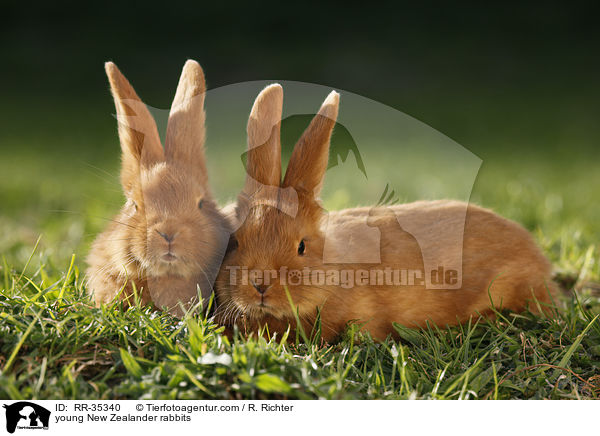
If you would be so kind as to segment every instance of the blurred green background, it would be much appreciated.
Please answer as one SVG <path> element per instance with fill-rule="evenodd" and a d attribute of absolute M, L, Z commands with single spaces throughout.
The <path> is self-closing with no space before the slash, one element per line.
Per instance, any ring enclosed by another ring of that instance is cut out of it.
<path fill-rule="evenodd" d="M 0 254 L 17 269 L 25 263 L 39 235 L 41 261 L 64 270 L 73 252 L 81 266 L 90 243 L 123 201 L 118 180 L 119 150 L 113 106 L 102 66 L 107 59 L 116 62 L 148 105 L 168 109 L 183 64 L 188 57 L 198 60 L 205 69 L 209 90 L 239 82 L 268 79 L 311 82 L 349 91 L 379 101 L 428 124 L 479 156 L 484 161 L 473 190 L 472 200 L 524 224 L 533 233 L 558 268 L 579 280 L 598 280 L 598 235 L 600 231 L 600 77 L 598 5 L 573 2 L 557 5 L 543 3 L 483 5 L 474 2 L 449 5 L 397 4 L 393 6 L 305 4 L 212 4 L 174 1 L 91 4 L 75 2 L 61 4 L 12 3 L 3 5 L 2 48 L 0 128 Z M 232 158 L 232 164 L 210 169 L 218 175 L 217 195 L 222 203 L 233 198 L 239 188 L 242 144 L 234 143 L 217 151 Z M 323 199 L 330 208 L 353 205 L 352 184 Z M 391 163 L 382 159 L 380 166 L 390 181 L 396 180 Z"/>

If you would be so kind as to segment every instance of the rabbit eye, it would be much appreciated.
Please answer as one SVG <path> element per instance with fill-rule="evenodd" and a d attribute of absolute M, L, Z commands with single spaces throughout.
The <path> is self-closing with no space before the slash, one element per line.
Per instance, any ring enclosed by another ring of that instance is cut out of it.
<path fill-rule="evenodd" d="M 132 201 L 133 206 L 135 211 L 137 212 L 138 210 L 138 206 L 136 202 L 134 201 Z"/>
<path fill-rule="evenodd" d="M 201 209 L 202 209 L 203 203 L 204 203 L 204 199 L 200 199 L 198 202 L 198 208 Z"/>
<path fill-rule="evenodd" d="M 304 240 L 301 240 L 298 247 L 298 255 L 303 256 L 305 253 L 305 244 Z"/>
<path fill-rule="evenodd" d="M 236 250 L 238 247 L 238 242 L 234 235 L 231 235 L 229 240 L 228 245 L 226 250 L 226 254 Z"/>

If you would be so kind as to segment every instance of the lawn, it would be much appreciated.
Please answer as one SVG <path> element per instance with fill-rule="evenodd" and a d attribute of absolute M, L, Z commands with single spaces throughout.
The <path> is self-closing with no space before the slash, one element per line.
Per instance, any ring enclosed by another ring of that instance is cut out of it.
<path fill-rule="evenodd" d="M 507 137 L 491 139 L 475 150 L 483 160 L 470 199 L 527 226 L 554 265 L 556 277 L 564 287 L 564 308 L 555 319 L 519 314 L 500 313 L 497 320 L 449 328 L 435 326 L 419 331 L 396 326 L 402 340 L 377 343 L 351 329 L 338 344 L 321 344 L 292 337 L 227 339 L 210 319 L 198 314 L 179 320 L 140 306 L 123 311 L 116 307 L 93 308 L 84 286 L 85 256 L 92 240 L 123 201 L 118 180 L 118 145 L 111 115 L 84 107 L 36 108 L 49 114 L 30 129 L 15 115 L 5 114 L 7 128 L 1 133 L 0 168 L 0 398 L 148 398 L 343 398 L 534 399 L 600 398 L 600 268 L 598 238 L 600 231 L 600 176 L 597 153 L 584 138 L 568 136 L 546 148 L 542 138 L 528 143 L 510 143 Z M 372 153 L 366 159 L 370 190 L 360 190 L 366 184 L 333 172 L 327 180 L 323 198 L 326 208 L 348 207 L 378 196 L 388 182 L 401 202 L 429 195 L 422 180 L 410 179 L 397 170 L 390 153 Z M 212 184 L 221 203 L 233 199 L 244 177 L 240 157 L 245 143 L 233 141 L 226 147 L 208 149 Z M 428 170 L 407 160 L 416 174 Z"/>

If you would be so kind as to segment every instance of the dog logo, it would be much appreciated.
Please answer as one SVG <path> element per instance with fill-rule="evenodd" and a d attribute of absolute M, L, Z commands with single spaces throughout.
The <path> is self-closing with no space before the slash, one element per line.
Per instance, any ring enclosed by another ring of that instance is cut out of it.
<path fill-rule="evenodd" d="M 31 402 L 22 401 L 8 405 L 4 405 L 6 416 L 6 428 L 9 433 L 14 433 L 16 429 L 48 429 L 51 412 L 43 407 Z"/>

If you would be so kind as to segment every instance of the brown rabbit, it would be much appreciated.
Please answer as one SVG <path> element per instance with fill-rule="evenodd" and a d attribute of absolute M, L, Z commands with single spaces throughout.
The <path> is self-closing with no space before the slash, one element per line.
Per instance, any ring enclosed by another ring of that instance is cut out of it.
<path fill-rule="evenodd" d="M 474 315 L 493 316 L 493 307 L 519 311 L 528 307 L 547 311 L 555 288 L 551 280 L 551 266 L 526 230 L 520 226 L 485 209 L 456 201 L 425 201 L 388 207 L 359 208 L 327 213 L 322 209 L 318 198 L 327 166 L 331 133 L 337 119 L 339 96 L 335 91 L 330 94 L 294 148 L 285 176 L 281 179 L 280 127 L 283 93 L 280 85 L 271 85 L 262 91 L 254 103 L 248 124 L 247 182 L 238 200 L 237 213 L 241 226 L 233 235 L 238 247 L 227 254 L 216 282 L 218 304 L 217 319 L 224 324 L 252 331 L 267 324 L 269 333 L 285 331 L 288 326 L 296 327 L 294 310 L 286 293 L 287 288 L 305 332 L 310 333 L 319 311 L 322 338 L 328 342 L 339 335 L 349 323 L 358 323 L 375 338 L 381 340 L 394 333 L 393 321 L 409 327 L 422 327 L 428 322 L 443 326 L 464 322 Z M 354 272 L 355 282 L 352 286 L 341 286 L 335 279 Z M 431 260 L 458 267 L 460 271 L 438 271 Z M 446 283 L 436 286 L 430 274 L 443 276 Z M 376 259 L 372 262 L 354 261 L 340 263 L 338 259 Z M 457 245 L 455 230 L 461 237 Z"/>
<path fill-rule="evenodd" d="M 98 305 L 109 302 L 117 296 L 131 303 L 135 287 L 143 303 L 151 302 L 158 307 L 166 306 L 173 314 L 182 315 L 180 301 L 186 308 L 196 300 L 198 286 L 204 296 L 209 295 L 226 247 L 230 231 L 228 223 L 214 201 L 209 188 L 204 154 L 205 126 L 204 100 L 205 90 L 204 74 L 198 63 L 189 59 L 184 66 L 169 116 L 164 151 L 161 144 L 154 119 L 126 79 L 112 62 L 107 62 L 105 67 L 116 106 L 122 155 L 121 182 L 127 201 L 106 231 L 97 237 L 88 256 L 88 289 Z"/>

